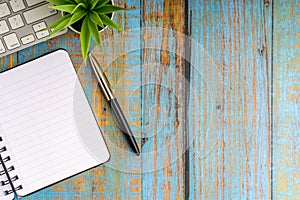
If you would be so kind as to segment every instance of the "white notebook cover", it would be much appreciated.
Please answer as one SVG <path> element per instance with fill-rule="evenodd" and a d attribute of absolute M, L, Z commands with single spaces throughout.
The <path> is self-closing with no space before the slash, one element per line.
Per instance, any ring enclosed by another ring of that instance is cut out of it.
<path fill-rule="evenodd" d="M 12 165 L 16 169 L 10 172 L 10 177 L 17 175 L 19 179 L 13 182 L 15 188 L 21 184 L 23 189 L 17 191 L 17 195 L 24 196 L 86 170 L 95 167 L 109 159 L 109 154 L 101 133 L 91 109 L 79 81 L 67 52 L 63 50 L 59 50 L 7 71 L 0 74 L 0 135 L 3 139 L 0 146 L 6 145 L 7 151 L 1 153 L 2 157 L 9 155 L 12 159 L 6 163 L 7 168 Z M 4 191 L 0 185 L 0 193 Z"/>

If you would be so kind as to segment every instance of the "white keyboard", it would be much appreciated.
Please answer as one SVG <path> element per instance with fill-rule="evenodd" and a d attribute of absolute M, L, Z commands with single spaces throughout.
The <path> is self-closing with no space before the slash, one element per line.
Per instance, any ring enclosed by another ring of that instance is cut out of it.
<path fill-rule="evenodd" d="M 43 0 L 0 0 L 0 57 L 2 57 L 46 40 L 50 33 L 48 30 L 44 30 L 47 26 L 52 24 L 56 20 L 61 17 L 61 13 L 48 7 L 53 5 L 48 3 Z M 55 35 L 59 35 L 66 32 L 66 30 L 62 32 Z"/>

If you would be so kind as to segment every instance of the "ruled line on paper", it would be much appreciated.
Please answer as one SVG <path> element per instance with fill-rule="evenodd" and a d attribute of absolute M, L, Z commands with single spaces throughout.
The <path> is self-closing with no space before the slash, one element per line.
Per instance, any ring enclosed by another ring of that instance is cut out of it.
<path fill-rule="evenodd" d="M 28 74 L 31 76 L 24 78 L 26 79 L 22 78 L 22 80 L 16 80 L 16 82 L 12 85 L 13 84 L 1 85 L 0 90 L 9 88 L 10 90 L 10 87 L 14 87 L 20 84 L 24 85 L 23 82 L 23 81 L 27 81 L 30 80 L 30 82 L 32 81 L 34 77 L 39 77 L 41 80 L 43 77 L 43 75 L 47 75 L 46 72 L 50 72 L 59 68 L 60 67 L 61 69 L 63 65 L 66 65 L 70 63 L 66 62 L 55 66 L 50 66 L 52 67 L 48 69 L 34 74 Z M 12 73 L 14 69 L 15 70 L 19 69 L 21 67 L 17 67 L 12 69 L 1 73 L 0 75 L 0 79 L 6 76 L 7 73 Z M 38 68 L 35 69 L 38 70 Z M 27 62 L 26 64 L 28 64 Z M 68 69 L 67 71 L 69 71 Z M 23 74 L 22 75 L 23 77 Z"/>
<path fill-rule="evenodd" d="M 22 86 L 25 88 L 22 88 L 22 93 L 18 93 L 18 90 L 12 90 L 14 91 L 10 93 L 6 92 L 1 92 L 6 95 L 0 95 L 3 97 L 0 100 L 0 105 L 3 105 L 4 102 L 8 102 L 20 96 L 25 95 L 29 95 L 27 94 L 33 91 L 40 94 L 46 93 L 49 91 L 45 91 L 41 92 L 36 90 L 36 86 L 32 88 L 29 87 L 31 86 L 26 87 Z M 51 90 L 52 89 L 57 89 L 62 85 L 55 86 L 57 85 L 57 81 L 59 81 L 59 79 L 55 79 L 57 80 L 51 80 L 51 82 L 45 82 L 45 80 L 42 82 L 45 84 L 51 84 L 52 86 Z M 60 79 L 67 78 L 70 76 L 72 76 L 72 74 L 70 74 L 65 76 L 60 78 Z M 10 96 L 11 94 L 15 94 L 14 96 Z M 40 85 L 40 90 L 43 89 Z M 35 84 L 38 84 L 38 82 L 35 82 Z M 74 82 L 73 80 L 72 82 Z M 19 90 L 21 90 L 20 88 Z"/>

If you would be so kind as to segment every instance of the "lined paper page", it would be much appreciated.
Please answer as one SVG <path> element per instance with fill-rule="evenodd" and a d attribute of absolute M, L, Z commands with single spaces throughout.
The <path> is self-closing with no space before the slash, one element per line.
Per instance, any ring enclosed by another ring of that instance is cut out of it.
<path fill-rule="evenodd" d="M 4 131 L 3 139 L 6 143 L 7 148 L 15 165 L 15 173 L 19 176 L 23 189 L 17 192 L 19 195 L 23 196 L 54 183 L 90 168 L 98 165 L 108 159 L 109 155 L 99 129 L 77 77 L 67 52 L 60 50 L 6 72 L 0 75 L 0 128 Z M 88 139 L 84 139 L 88 135 Z"/>

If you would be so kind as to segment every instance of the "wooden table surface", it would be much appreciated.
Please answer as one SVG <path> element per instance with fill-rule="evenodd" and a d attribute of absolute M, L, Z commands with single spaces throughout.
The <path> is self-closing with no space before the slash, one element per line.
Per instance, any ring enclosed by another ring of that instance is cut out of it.
<path fill-rule="evenodd" d="M 142 151 L 142 156 L 138 157 L 131 153 L 111 114 L 110 109 L 89 69 L 82 65 L 79 36 L 70 31 L 66 34 L 1 59 L 1 71 L 61 47 L 68 50 L 90 103 L 110 149 L 112 159 L 105 164 L 33 194 L 23 199 L 148 199 L 300 199 L 300 82 L 300 2 L 284 0 L 255 0 L 251 1 L 157 0 L 152 1 L 134 0 L 115 0 L 116 4 L 130 8 L 129 11 L 117 13 L 113 19 L 125 29 L 124 35 L 109 29 L 100 34 L 105 44 L 101 58 L 107 74 L 129 120 Z"/>

